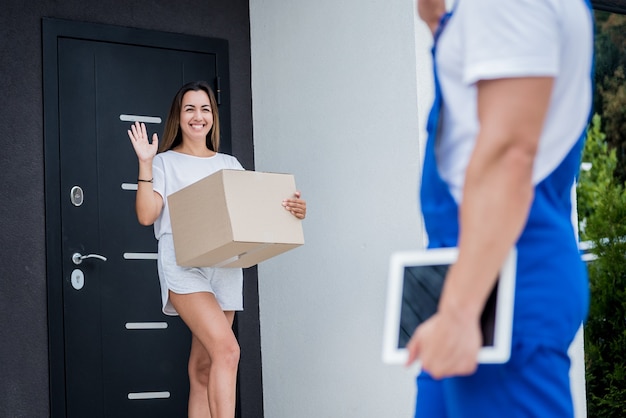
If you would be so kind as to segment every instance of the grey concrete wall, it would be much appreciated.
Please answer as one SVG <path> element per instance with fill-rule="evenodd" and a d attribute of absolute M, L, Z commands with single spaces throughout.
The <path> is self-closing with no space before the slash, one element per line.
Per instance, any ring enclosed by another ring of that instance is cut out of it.
<path fill-rule="evenodd" d="M 233 152 L 246 168 L 253 168 L 250 73 L 249 9 L 247 0 L 63 0 L 33 0 L 28 2 L 16 0 L 3 0 L 0 17 L 0 188 L 0 417 L 45 417 L 49 415 L 45 237 L 44 199 L 42 61 L 41 18 L 48 17 L 132 27 L 228 39 L 230 48 Z M 256 286 L 256 273 L 252 271 L 251 285 Z M 260 357 L 260 353 L 242 353 L 242 362 L 246 354 Z M 255 306 L 250 309 L 245 315 L 255 315 Z M 241 388 L 247 394 L 251 394 L 249 388 Z"/>
<path fill-rule="evenodd" d="M 250 0 L 253 107 L 256 163 L 259 170 L 295 173 L 296 182 L 308 204 L 308 218 L 303 222 L 306 245 L 259 265 L 259 280 L 265 416 L 276 418 L 317 418 L 408 417 L 412 414 L 415 392 L 413 373 L 400 366 L 383 365 L 381 358 L 383 324 L 389 256 L 394 251 L 420 247 L 424 241 L 417 199 L 421 149 L 420 118 L 428 109 L 432 91 L 427 43 L 432 39 L 427 31 L 416 31 L 414 0 L 341 0 L 304 1 Z M 420 82 L 428 91 L 418 92 Z"/>

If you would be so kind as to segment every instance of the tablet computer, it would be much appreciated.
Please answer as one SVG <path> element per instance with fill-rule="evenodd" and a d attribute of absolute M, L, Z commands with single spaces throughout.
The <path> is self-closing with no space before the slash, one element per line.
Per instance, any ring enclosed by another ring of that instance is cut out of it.
<path fill-rule="evenodd" d="M 443 285 L 448 268 L 457 260 L 458 248 L 442 248 L 393 253 L 390 260 L 383 340 L 383 361 L 388 364 L 405 364 L 408 358 L 406 347 L 415 329 L 436 312 Z M 499 272 L 496 284 L 488 299 L 481 317 L 481 325 L 483 336 L 483 347 L 479 350 L 478 363 L 506 363 L 510 357 L 515 289 L 516 259 L 516 252 L 513 248 Z"/>

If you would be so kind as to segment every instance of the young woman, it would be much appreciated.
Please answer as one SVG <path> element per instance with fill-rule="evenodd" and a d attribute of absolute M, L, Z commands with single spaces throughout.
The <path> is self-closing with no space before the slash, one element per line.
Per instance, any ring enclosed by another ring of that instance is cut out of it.
<path fill-rule="evenodd" d="M 158 242 L 158 271 L 161 286 L 163 313 L 180 316 L 193 333 L 188 368 L 190 387 L 188 417 L 233 418 L 235 413 L 236 378 L 239 359 L 239 346 L 232 330 L 235 311 L 243 309 L 243 275 L 241 269 L 218 268 L 186 268 L 176 265 L 167 196 L 221 169 L 244 169 L 235 157 L 219 153 L 219 127 L 218 108 L 213 92 L 205 81 L 186 83 L 174 97 L 160 145 L 156 133 L 149 142 L 145 125 L 136 122 L 127 133 L 139 160 L 138 188 L 136 198 L 136 210 L 139 222 L 143 225 L 153 225 Z M 306 212 L 306 202 L 300 198 L 300 193 L 296 192 L 294 197 L 285 199 L 281 205 L 299 219 L 304 219 Z"/>

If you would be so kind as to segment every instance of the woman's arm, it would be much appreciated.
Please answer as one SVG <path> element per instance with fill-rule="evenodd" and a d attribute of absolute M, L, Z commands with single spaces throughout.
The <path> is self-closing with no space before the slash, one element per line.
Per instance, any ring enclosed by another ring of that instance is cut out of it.
<path fill-rule="evenodd" d="M 459 257 L 448 273 L 437 314 L 417 329 L 409 344 L 409 363 L 420 357 L 423 368 L 437 378 L 454 375 L 470 374 L 475 371 L 478 351 L 482 344 L 480 329 L 480 316 L 486 300 L 494 285 L 498 272 L 525 225 L 533 198 L 532 174 L 534 161 L 552 90 L 553 79 L 549 77 L 530 77 L 480 81 L 478 85 L 478 115 L 480 127 L 475 146 L 467 168 L 460 211 Z"/>
<path fill-rule="evenodd" d="M 284 199 L 282 203 L 286 210 L 290 211 L 293 215 L 299 219 L 304 219 L 306 216 L 306 201 L 300 198 L 301 194 L 298 190 L 294 194 L 294 198 Z"/>
<path fill-rule="evenodd" d="M 137 155 L 139 164 L 138 183 L 138 187 L 136 197 L 136 212 L 139 223 L 143 225 L 152 225 L 161 213 L 163 205 L 163 199 L 160 194 L 153 190 L 153 181 L 152 163 L 158 148 L 158 138 L 155 132 L 152 143 L 149 142 L 145 124 L 136 122 L 128 132 L 129 137 Z"/>

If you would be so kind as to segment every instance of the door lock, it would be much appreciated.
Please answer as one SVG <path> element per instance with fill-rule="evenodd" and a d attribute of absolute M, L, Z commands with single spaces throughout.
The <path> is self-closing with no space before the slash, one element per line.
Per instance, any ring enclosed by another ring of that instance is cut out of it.
<path fill-rule="evenodd" d="M 79 186 L 74 186 L 71 188 L 70 195 L 70 199 L 72 204 L 77 207 L 82 205 L 82 204 L 84 200 L 84 196 L 83 189 Z"/>
<path fill-rule="evenodd" d="M 84 273 L 79 269 L 75 269 L 72 271 L 71 278 L 71 283 L 73 287 L 77 290 L 81 290 L 83 288 L 84 284 Z"/>
<path fill-rule="evenodd" d="M 107 258 L 101 255 L 96 254 L 92 254 L 82 255 L 77 252 L 72 255 L 72 259 L 73 263 L 77 265 L 81 264 L 84 259 L 93 258 L 95 258 L 103 261 L 107 261 Z"/>

